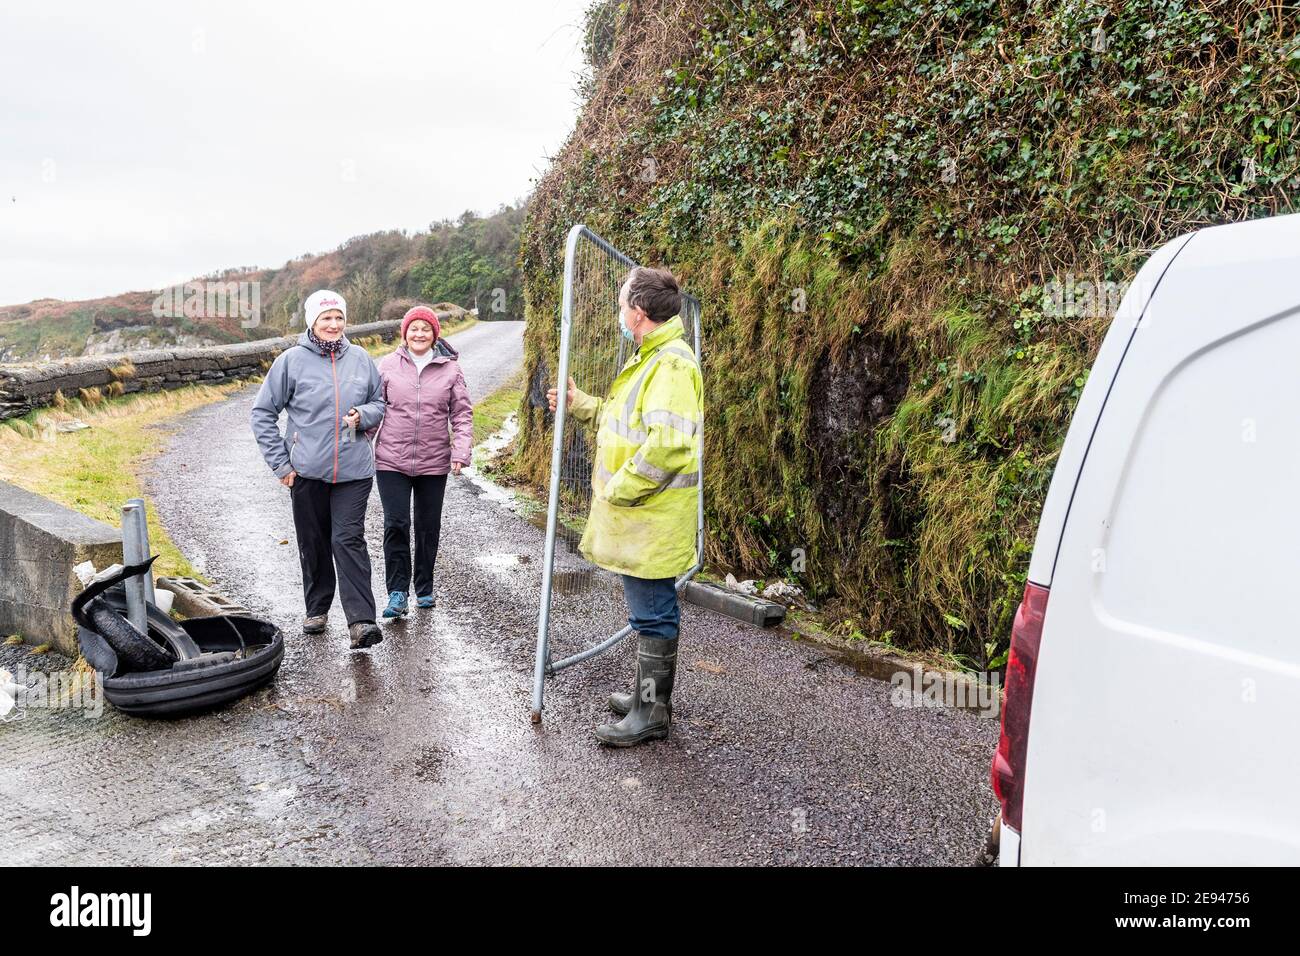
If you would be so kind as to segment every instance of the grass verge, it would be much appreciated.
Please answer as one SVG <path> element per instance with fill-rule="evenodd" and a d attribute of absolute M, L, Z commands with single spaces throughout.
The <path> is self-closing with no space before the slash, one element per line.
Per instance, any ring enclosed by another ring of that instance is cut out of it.
<path fill-rule="evenodd" d="M 478 444 L 500 429 L 508 416 L 517 410 L 523 396 L 524 386 L 524 377 L 521 369 L 511 380 L 484 399 L 475 404 L 473 411 L 473 442 Z"/>
<path fill-rule="evenodd" d="M 120 524 L 120 506 L 131 497 L 145 498 L 151 545 L 160 556 L 154 568 L 157 575 L 200 577 L 166 534 L 140 477 L 161 449 L 169 420 L 187 411 L 220 400 L 248 383 L 240 381 L 215 385 L 196 385 L 160 393 L 137 394 L 95 402 L 67 401 L 62 408 L 42 409 L 0 425 L 0 478 L 117 528 Z M 81 420 L 89 429 L 60 433 L 59 424 Z"/>

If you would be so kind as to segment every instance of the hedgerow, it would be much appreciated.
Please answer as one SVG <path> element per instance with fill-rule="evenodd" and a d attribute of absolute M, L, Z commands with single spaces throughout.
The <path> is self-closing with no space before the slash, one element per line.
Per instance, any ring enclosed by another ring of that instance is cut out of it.
<path fill-rule="evenodd" d="M 539 483 L 548 473 L 549 423 L 539 386 L 554 367 L 564 233 L 581 220 L 644 262 L 669 264 L 703 300 L 708 427 L 708 559 L 720 569 L 793 577 L 851 626 L 903 646 L 944 651 L 981 668 L 999 662 L 1023 580 L 1038 514 L 1072 410 L 1123 284 L 1158 245 L 1193 228 L 1292 211 L 1300 170 L 1293 129 L 1300 95 L 1300 51 L 1294 7 L 1280 2 L 999 2 L 995 0 L 705 0 L 632 0 L 592 6 L 586 48 L 592 66 L 577 127 L 532 197 L 522 243 L 531 396 L 524 403 L 518 466 Z"/>

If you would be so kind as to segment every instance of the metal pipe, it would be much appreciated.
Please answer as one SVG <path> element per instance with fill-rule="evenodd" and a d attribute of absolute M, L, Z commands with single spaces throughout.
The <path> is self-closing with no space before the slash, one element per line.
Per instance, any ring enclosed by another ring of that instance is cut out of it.
<path fill-rule="evenodd" d="M 123 564 L 127 566 L 138 564 L 148 559 L 138 535 L 138 523 L 140 512 L 140 505 L 129 501 L 122 509 Z M 127 605 L 127 617 L 131 624 L 142 634 L 148 634 L 147 613 L 147 605 L 145 593 L 145 582 L 143 576 L 137 575 L 126 579 L 124 583 Z"/>
<path fill-rule="evenodd" d="M 585 234 L 586 238 L 629 269 L 638 267 L 639 263 L 620 251 L 606 240 L 589 229 L 583 224 L 573 226 L 569 234 L 569 240 L 571 247 L 576 247 L 576 239 L 579 234 Z"/>
<path fill-rule="evenodd" d="M 630 625 L 625 625 L 622 629 L 600 643 L 592 646 L 551 665 L 549 671 L 553 673 L 598 655 L 620 642 L 634 631 Z"/>
<path fill-rule="evenodd" d="M 147 519 L 147 507 L 144 498 L 134 498 L 128 500 L 128 504 L 138 505 L 137 534 L 137 542 L 141 549 L 141 561 L 147 561 L 152 554 L 150 546 Z M 152 569 L 144 572 L 145 592 L 146 601 L 150 604 L 156 604 L 154 583 Z"/>

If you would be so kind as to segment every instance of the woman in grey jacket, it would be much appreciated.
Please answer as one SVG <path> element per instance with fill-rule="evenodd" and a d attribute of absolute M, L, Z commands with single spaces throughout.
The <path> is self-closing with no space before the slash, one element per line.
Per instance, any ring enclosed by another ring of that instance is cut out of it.
<path fill-rule="evenodd" d="M 380 643 L 364 524 L 366 508 L 375 471 L 371 443 L 356 435 L 379 426 L 385 411 L 380 374 L 366 351 L 349 343 L 345 336 L 346 304 L 339 294 L 323 289 L 308 297 L 305 308 L 306 330 L 296 345 L 279 354 L 266 375 L 251 415 L 253 431 L 268 466 L 290 492 L 303 576 L 306 615 L 302 629 L 308 634 L 323 633 L 337 583 L 354 650 Z M 287 409 L 287 431 L 280 433 L 277 418 Z"/>

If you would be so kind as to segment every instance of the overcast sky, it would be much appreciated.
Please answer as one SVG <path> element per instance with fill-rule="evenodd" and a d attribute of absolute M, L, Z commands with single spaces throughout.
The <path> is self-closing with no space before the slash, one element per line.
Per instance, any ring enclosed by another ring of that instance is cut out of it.
<path fill-rule="evenodd" d="M 163 287 L 219 268 L 244 265 L 277 266 L 305 252 L 328 251 L 354 235 L 390 228 L 426 229 L 431 221 L 523 198 L 574 125 L 585 0 L 467 0 L 458 3 L 310 0 L 149 3 L 18 1 L 0 7 L 0 305 L 47 297 L 76 299 Z"/>

